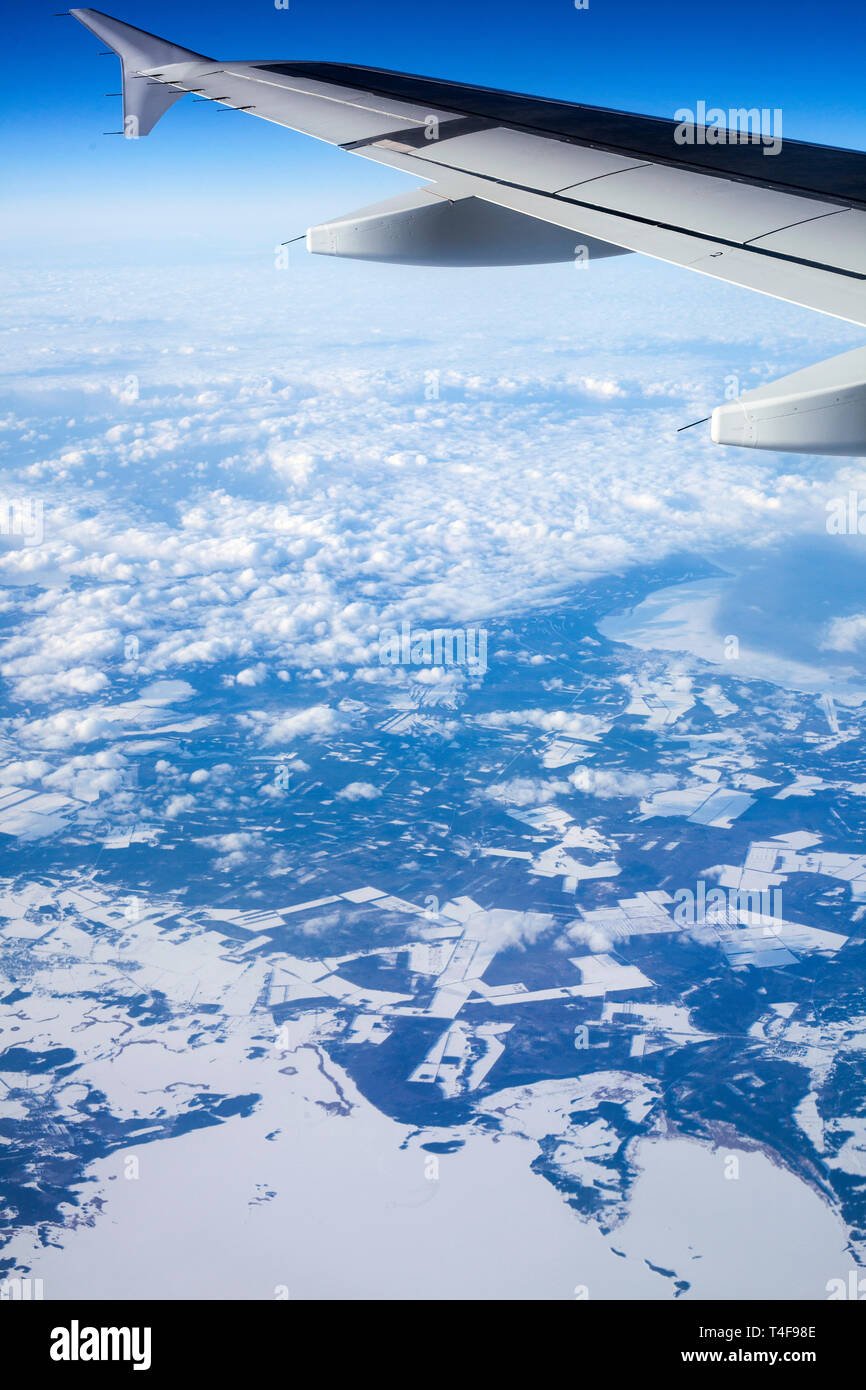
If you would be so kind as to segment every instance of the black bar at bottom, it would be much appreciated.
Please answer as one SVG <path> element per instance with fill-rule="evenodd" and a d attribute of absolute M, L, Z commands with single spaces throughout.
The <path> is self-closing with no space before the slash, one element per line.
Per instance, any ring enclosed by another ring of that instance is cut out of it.
<path fill-rule="evenodd" d="M 375 1374 L 380 1359 L 413 1381 L 412 1359 L 424 1348 L 443 1358 L 438 1367 L 444 1379 L 474 1363 L 494 1373 L 518 1343 L 545 1376 L 562 1363 L 619 1376 L 630 1371 L 650 1375 L 679 1368 L 698 1377 L 712 1367 L 734 1373 L 756 1369 L 805 1368 L 823 1377 L 860 1362 L 865 1325 L 860 1294 L 854 1303 L 847 1297 L 825 1302 L 591 1302 L 450 1302 L 442 1306 L 420 1303 L 271 1301 L 267 1302 L 7 1301 L 0 1312 L 5 1347 L 16 1350 L 20 1371 L 46 1374 L 49 1382 L 109 1374 L 150 1376 L 162 1384 L 166 1374 L 194 1374 L 199 1384 L 210 1371 L 224 1382 L 231 1376 L 282 1363 L 288 1375 L 299 1352 L 330 1375 L 341 1362 L 356 1375 L 365 1367 Z"/>

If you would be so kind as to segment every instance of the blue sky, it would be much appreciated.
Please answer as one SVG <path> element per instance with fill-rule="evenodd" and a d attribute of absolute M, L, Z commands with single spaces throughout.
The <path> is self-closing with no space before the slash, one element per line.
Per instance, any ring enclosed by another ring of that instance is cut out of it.
<path fill-rule="evenodd" d="M 588 10 L 576 10 L 571 0 L 478 0 L 469 6 L 454 0 L 414 6 L 381 0 L 359 5 L 348 0 L 291 0 L 287 11 L 264 1 L 246 7 L 193 0 L 115 0 L 106 12 L 187 46 L 221 58 L 318 58 L 357 62 L 667 116 L 685 104 L 782 108 L 786 136 L 864 147 L 866 123 L 862 98 L 866 24 L 857 0 L 831 0 L 801 17 L 784 4 L 660 5 L 628 0 L 589 0 Z M 262 241 L 291 234 L 308 224 L 411 186 L 407 178 L 260 121 L 221 114 L 205 105 L 182 102 L 137 146 L 101 134 L 118 126 L 118 102 L 103 95 L 120 89 L 116 60 L 98 56 L 99 42 L 71 19 L 55 19 L 49 5 L 19 7 L 4 20 L 10 60 L 2 97 L 11 205 L 4 236 L 23 251 L 81 244 L 202 243 L 252 255 Z"/>

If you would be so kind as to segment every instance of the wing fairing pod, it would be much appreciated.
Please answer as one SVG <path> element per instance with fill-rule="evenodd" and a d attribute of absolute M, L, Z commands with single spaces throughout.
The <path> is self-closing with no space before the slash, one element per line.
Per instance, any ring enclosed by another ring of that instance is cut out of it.
<path fill-rule="evenodd" d="M 719 444 L 787 452 L 859 457 L 866 456 L 866 348 L 859 348 L 805 369 L 746 393 L 712 411 L 711 440 Z"/>
<path fill-rule="evenodd" d="M 305 238 L 308 252 L 369 261 L 415 265 L 477 267 L 569 262 L 582 266 L 595 259 L 627 253 L 622 248 L 580 236 L 574 232 L 471 196 L 449 199 L 425 187 L 360 210 L 348 216 L 309 228 Z"/>

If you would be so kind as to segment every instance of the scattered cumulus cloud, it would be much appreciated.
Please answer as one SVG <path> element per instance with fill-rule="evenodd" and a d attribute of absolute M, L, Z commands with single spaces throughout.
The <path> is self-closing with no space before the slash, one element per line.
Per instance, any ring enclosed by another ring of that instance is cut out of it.
<path fill-rule="evenodd" d="M 337 797 L 351 802 L 376 800 L 381 794 L 380 790 L 371 783 L 362 781 L 354 781 L 345 786 L 337 792 Z"/>
<path fill-rule="evenodd" d="M 825 637 L 821 643 L 821 649 L 842 652 L 857 652 L 866 644 L 866 614 L 857 614 L 833 619 L 827 626 Z"/>
<path fill-rule="evenodd" d="M 581 793 L 605 799 L 644 798 L 656 791 L 673 787 L 676 778 L 668 774 L 648 774 L 611 768 L 597 768 L 590 765 L 581 765 L 571 773 L 568 780 L 571 786 Z"/>

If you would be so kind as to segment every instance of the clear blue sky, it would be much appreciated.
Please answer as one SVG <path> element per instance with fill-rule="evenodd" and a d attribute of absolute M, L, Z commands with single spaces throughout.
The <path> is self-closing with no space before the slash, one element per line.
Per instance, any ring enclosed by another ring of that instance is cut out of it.
<path fill-rule="evenodd" d="M 291 0 L 287 11 L 263 0 L 243 6 L 212 0 L 108 0 L 105 12 L 218 58 L 313 58 L 357 62 L 666 116 L 703 98 L 708 105 L 782 108 L 786 136 L 866 148 L 866 13 L 861 0 L 825 0 L 821 5 L 733 0 L 718 5 L 632 0 L 589 0 L 588 10 L 576 10 L 572 0 L 433 0 L 413 5 L 385 0 Z M 104 230 L 106 237 L 177 234 L 180 239 L 205 224 L 243 249 L 251 216 L 260 215 L 262 237 L 293 232 L 322 216 L 337 214 L 410 186 L 409 180 L 255 119 L 220 114 L 204 104 L 179 103 L 147 139 L 134 143 L 101 136 L 119 125 L 118 102 L 102 95 L 120 90 L 117 60 L 98 56 L 99 42 L 73 20 L 50 17 L 63 0 L 45 5 L 13 5 L 4 15 L 4 38 L 10 48 L 2 102 L 11 214 L 4 237 L 26 244 L 51 231 L 71 244 Z"/>

